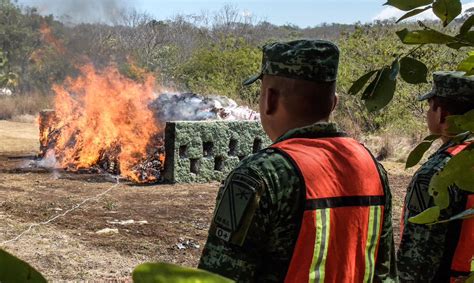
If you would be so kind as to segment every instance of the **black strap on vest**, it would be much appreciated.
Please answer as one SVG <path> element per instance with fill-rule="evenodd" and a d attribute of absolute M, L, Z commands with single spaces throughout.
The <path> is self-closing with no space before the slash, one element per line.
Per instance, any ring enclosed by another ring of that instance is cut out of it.
<path fill-rule="evenodd" d="M 324 132 L 306 132 L 304 133 L 296 133 L 289 138 L 287 139 L 304 138 L 309 139 L 328 138 L 347 137 L 349 136 L 346 133 L 342 132 L 334 132 L 330 133 Z"/>
<path fill-rule="evenodd" d="M 330 208 L 344 207 L 357 206 L 374 206 L 385 205 L 386 200 L 385 196 L 345 196 L 341 197 L 336 197 L 316 199 L 310 199 L 306 200 L 305 210 L 312 210 Z"/>
<path fill-rule="evenodd" d="M 386 204 L 386 195 L 380 196 L 351 196 L 337 197 L 314 199 L 305 199 L 305 210 L 311 210 L 329 208 L 357 206 L 377 206 Z M 330 133 L 304 133 L 290 137 L 292 138 L 306 138 L 311 139 L 324 138 L 347 137 L 345 133 L 340 132 Z M 306 191 L 306 187 L 305 180 L 301 171 L 292 157 L 285 151 L 277 147 L 271 147 L 277 152 L 284 156 L 293 166 L 296 170 L 299 178 L 301 182 L 303 191 Z M 385 188 L 382 176 L 377 164 L 377 162 L 372 154 L 365 146 L 361 144 L 368 152 L 372 159 L 378 173 L 382 185 L 385 193 Z"/>

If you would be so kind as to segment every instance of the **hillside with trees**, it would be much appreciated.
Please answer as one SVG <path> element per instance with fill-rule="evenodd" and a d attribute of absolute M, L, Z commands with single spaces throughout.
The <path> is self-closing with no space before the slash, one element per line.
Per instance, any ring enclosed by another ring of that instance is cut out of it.
<path fill-rule="evenodd" d="M 335 118 L 345 127 L 356 133 L 398 131 L 408 135 L 417 133 L 423 122 L 423 106 L 415 100 L 416 95 L 429 89 L 429 84 L 411 85 L 400 81 L 395 100 L 385 111 L 368 113 L 358 98 L 347 94 L 353 81 L 382 62 L 386 61 L 402 51 L 409 51 L 408 47 L 400 42 L 395 33 L 405 26 L 391 21 L 349 25 L 337 24 L 323 24 L 309 29 L 291 25 L 278 26 L 267 22 L 241 16 L 236 8 L 227 5 L 212 15 L 194 16 L 178 15 L 171 19 L 159 20 L 131 9 L 122 11 L 114 20 L 114 25 L 96 24 L 64 24 L 53 17 L 40 15 L 35 8 L 21 6 L 9 0 L 0 0 L 0 88 L 11 90 L 13 96 L 0 98 L 0 119 L 9 119 L 16 115 L 33 114 L 52 103 L 52 85 L 62 83 L 66 77 L 76 75 L 80 66 L 92 62 L 98 69 L 114 64 L 122 73 L 135 80 L 141 80 L 145 74 L 151 73 L 160 85 L 176 91 L 223 95 L 234 99 L 241 103 L 255 107 L 258 85 L 248 89 L 241 86 L 242 80 L 259 70 L 261 58 L 260 47 L 267 42 L 300 38 L 317 38 L 335 41 L 341 49 L 341 60 L 338 87 L 341 102 Z M 424 46 L 411 55 L 426 62 L 429 70 L 454 69 L 460 53 L 447 48 Z M 417 24 L 412 22 L 404 25 L 410 28 Z"/>

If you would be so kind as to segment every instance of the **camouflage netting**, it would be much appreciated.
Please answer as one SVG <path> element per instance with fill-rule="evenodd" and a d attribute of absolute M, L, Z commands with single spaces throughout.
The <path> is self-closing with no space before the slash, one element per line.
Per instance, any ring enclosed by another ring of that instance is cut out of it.
<path fill-rule="evenodd" d="M 165 169 L 164 177 L 166 181 L 174 183 L 221 181 L 243 158 L 269 145 L 270 141 L 267 137 L 262 128 L 260 122 L 252 121 L 178 121 L 176 122 L 167 122 L 165 132 L 165 148 L 166 152 Z"/>

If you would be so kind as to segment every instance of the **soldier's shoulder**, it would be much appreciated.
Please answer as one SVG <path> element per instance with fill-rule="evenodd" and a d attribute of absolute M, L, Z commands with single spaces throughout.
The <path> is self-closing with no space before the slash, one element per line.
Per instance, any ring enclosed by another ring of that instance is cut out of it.
<path fill-rule="evenodd" d="M 285 162 L 286 160 L 279 152 L 277 149 L 271 147 L 267 147 L 251 155 L 250 155 L 242 160 L 239 165 L 252 165 L 259 164 L 262 162 Z"/>
<path fill-rule="evenodd" d="M 291 162 L 277 150 L 273 148 L 269 147 L 261 150 L 256 153 L 249 156 L 241 161 L 237 168 L 258 168 L 262 170 L 270 170 L 281 165 L 286 166 L 291 165 Z"/>
<path fill-rule="evenodd" d="M 271 148 L 265 148 L 241 161 L 241 162 L 234 171 L 239 172 L 252 174 L 256 174 L 263 179 L 269 185 L 276 182 L 281 179 L 286 179 L 290 176 L 297 175 L 298 170 L 287 156 L 282 154 L 279 150 L 269 147 Z"/>
<path fill-rule="evenodd" d="M 273 201 L 277 201 L 276 195 L 292 196 L 297 189 L 303 184 L 301 181 L 301 176 L 298 169 L 294 164 L 292 160 L 278 150 L 270 147 L 262 150 L 251 156 L 243 160 L 239 166 L 233 172 L 246 174 L 260 179 L 266 187 L 269 194 Z"/>
<path fill-rule="evenodd" d="M 446 164 L 451 158 L 452 156 L 444 150 L 439 150 L 433 154 L 423 163 L 417 171 L 414 176 L 416 177 L 420 176 L 422 179 L 427 177 L 431 178 L 435 173 L 443 169 L 443 168 Z"/>

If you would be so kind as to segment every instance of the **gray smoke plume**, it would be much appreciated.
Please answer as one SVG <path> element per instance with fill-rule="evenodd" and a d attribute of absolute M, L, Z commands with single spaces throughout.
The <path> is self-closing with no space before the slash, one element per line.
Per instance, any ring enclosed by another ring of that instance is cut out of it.
<path fill-rule="evenodd" d="M 85 23 L 94 23 L 115 24 L 129 7 L 129 6 L 125 0 L 24 0 L 20 3 L 30 6 L 36 7 L 39 13 L 45 15 L 53 14 L 58 19 L 66 23 L 74 24 Z"/>
<path fill-rule="evenodd" d="M 178 121 L 221 120 L 260 120 L 260 114 L 245 106 L 240 106 L 233 100 L 226 97 L 218 96 L 203 96 L 192 93 L 164 93 L 159 95 L 157 99 L 151 103 L 149 107 L 154 113 L 157 120 L 162 123 L 166 121 Z"/>

